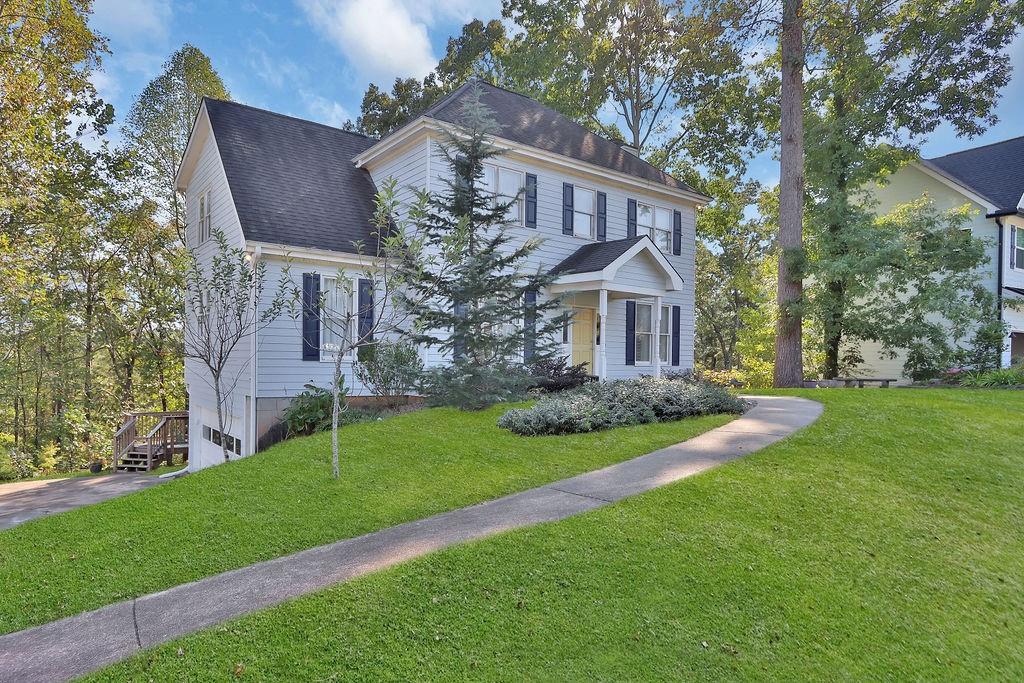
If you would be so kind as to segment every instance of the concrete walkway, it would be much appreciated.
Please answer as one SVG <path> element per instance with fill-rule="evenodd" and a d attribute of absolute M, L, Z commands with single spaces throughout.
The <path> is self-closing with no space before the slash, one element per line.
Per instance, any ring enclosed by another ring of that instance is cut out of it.
<path fill-rule="evenodd" d="M 0 681 L 63 681 L 124 659 L 138 651 L 201 629 L 449 546 L 538 523 L 560 520 L 678 480 L 756 451 L 815 421 L 824 409 L 818 402 L 792 397 L 752 397 L 758 404 L 739 419 L 679 444 L 602 469 L 516 494 L 242 568 L 26 630 L 0 637 Z"/>
<path fill-rule="evenodd" d="M 35 518 L 62 512 L 127 494 L 161 483 L 161 479 L 154 475 L 118 473 L 104 475 L 18 482 L 0 485 L 0 531 Z"/>

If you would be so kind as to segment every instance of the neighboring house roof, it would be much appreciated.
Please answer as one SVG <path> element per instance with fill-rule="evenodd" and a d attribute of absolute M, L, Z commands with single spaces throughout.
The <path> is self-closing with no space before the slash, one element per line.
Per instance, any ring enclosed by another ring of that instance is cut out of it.
<path fill-rule="evenodd" d="M 630 238 L 604 242 L 597 242 L 584 245 L 550 270 L 550 275 L 562 275 L 588 273 L 602 270 L 628 251 L 632 246 L 642 240 L 646 236 L 638 236 Z"/>
<path fill-rule="evenodd" d="M 990 201 L 997 208 L 995 213 L 1016 212 L 1024 194 L 1024 136 L 986 145 L 930 159 L 922 159 L 923 165 L 953 180 Z"/>
<path fill-rule="evenodd" d="M 366 253 L 374 253 L 371 221 L 374 213 L 375 186 L 368 172 L 352 165 L 352 157 L 373 145 L 377 140 L 332 127 L 236 103 L 206 98 L 205 103 L 228 182 L 246 240 L 353 253 L 358 251 L 353 243 L 363 241 Z"/>
<path fill-rule="evenodd" d="M 688 192 L 697 192 L 686 184 L 624 149 L 621 145 L 598 135 L 560 113 L 526 96 L 477 80 L 471 80 L 438 102 L 425 112 L 423 116 L 451 124 L 460 124 L 464 101 L 471 88 L 478 86 L 481 90 L 481 102 L 493 111 L 495 120 L 501 127 L 500 137 L 519 143 Z"/>

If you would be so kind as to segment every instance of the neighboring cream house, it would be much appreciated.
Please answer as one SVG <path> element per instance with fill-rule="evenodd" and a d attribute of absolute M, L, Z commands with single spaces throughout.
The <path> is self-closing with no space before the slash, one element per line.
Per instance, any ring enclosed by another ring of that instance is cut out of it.
<path fill-rule="evenodd" d="M 969 204 L 976 213 L 969 225 L 974 237 L 986 240 L 989 245 L 989 262 L 978 274 L 984 284 L 998 299 L 1001 319 L 1009 326 L 1000 364 L 1005 367 L 1013 361 L 1024 357 L 1024 136 L 931 159 L 922 159 L 906 166 L 891 176 L 888 183 L 874 191 L 880 215 L 889 212 L 894 206 L 916 200 L 926 192 L 939 209 L 950 209 Z M 865 362 L 857 374 L 881 377 L 901 378 L 905 357 L 885 358 L 877 344 L 863 343 L 860 349 Z"/>
<path fill-rule="evenodd" d="M 616 378 L 693 367 L 695 212 L 708 199 L 625 149 L 524 96 L 481 83 L 482 102 L 492 110 L 502 130 L 492 142 L 505 152 L 488 167 L 486 179 L 499 194 L 511 196 L 524 189 L 507 229 L 517 239 L 539 236 L 544 240 L 531 265 L 557 274 L 556 285 L 539 296 L 563 295 L 575 319 L 561 340 L 566 358 L 585 364 L 600 378 Z M 466 85 L 382 140 L 234 103 L 206 99 L 196 120 L 176 183 L 186 197 L 189 246 L 204 260 L 212 256 L 211 230 L 223 230 L 230 242 L 267 263 L 270 281 L 275 281 L 289 257 L 292 277 L 309 298 L 324 295 L 337 307 L 357 307 L 374 294 L 354 281 L 352 301 L 337 295 L 337 273 L 356 281 L 366 262 L 353 243 L 370 241 L 374 194 L 384 179 L 394 178 L 403 200 L 411 200 L 414 188 L 440 191 L 449 169 L 439 149 L 443 130 L 458 123 Z M 308 382 L 329 387 L 334 359 L 317 319 L 280 318 L 240 347 L 232 373 L 237 382 L 226 406 L 231 426 L 224 435 L 216 433 L 216 406 L 202 367 L 186 362 L 186 381 L 189 394 L 189 467 L 196 469 L 222 461 L 218 442 L 225 439 L 239 456 L 256 452 L 287 404 Z M 427 366 L 449 362 L 436 348 L 419 349 Z M 356 383 L 351 393 L 362 396 L 367 390 Z"/>

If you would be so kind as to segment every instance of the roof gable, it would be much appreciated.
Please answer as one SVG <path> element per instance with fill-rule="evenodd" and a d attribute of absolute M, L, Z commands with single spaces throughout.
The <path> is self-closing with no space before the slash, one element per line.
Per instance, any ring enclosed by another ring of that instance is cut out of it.
<path fill-rule="evenodd" d="M 614 280 L 620 269 L 635 259 L 646 256 L 652 265 L 665 277 L 667 289 L 678 290 L 682 288 L 683 279 L 649 236 L 644 235 L 606 242 L 596 242 L 584 245 L 549 271 L 551 275 L 557 276 L 556 284 L 569 284 L 590 279 Z"/>
<path fill-rule="evenodd" d="M 368 172 L 353 166 L 351 158 L 375 143 L 374 139 L 328 126 L 238 104 L 206 98 L 204 102 L 245 238 L 254 241 L 351 253 L 359 251 L 355 243 L 364 242 L 368 253 L 373 237 L 372 221 L 376 188 Z"/>
<path fill-rule="evenodd" d="M 924 165 L 943 174 L 990 201 L 998 211 L 1016 211 L 1024 193 L 1024 136 L 921 161 Z"/>
<path fill-rule="evenodd" d="M 422 116 L 450 124 L 460 125 L 463 104 L 470 89 L 476 86 L 482 91 L 480 101 L 492 110 L 501 130 L 499 137 L 521 144 L 581 161 L 687 192 L 698 194 L 688 185 L 626 150 L 620 145 L 596 134 L 557 111 L 523 95 L 480 81 L 473 80 L 466 83 L 428 109 Z"/>

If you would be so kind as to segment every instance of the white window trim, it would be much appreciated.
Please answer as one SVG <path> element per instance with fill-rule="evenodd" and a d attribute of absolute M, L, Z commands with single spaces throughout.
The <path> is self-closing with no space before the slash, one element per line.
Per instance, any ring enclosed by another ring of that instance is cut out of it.
<path fill-rule="evenodd" d="M 573 184 L 573 237 L 592 241 L 596 241 L 597 198 L 599 191 L 595 188 L 584 185 Z M 590 213 L 590 230 L 588 235 L 577 234 L 575 230 L 575 217 L 576 213 L 587 213 L 577 211 L 576 194 L 577 189 L 591 192 L 593 196 L 593 201 Z"/>
<path fill-rule="evenodd" d="M 349 307 L 350 322 L 348 332 L 349 342 L 354 332 L 352 328 L 358 326 L 358 316 L 355 314 L 358 294 L 356 281 L 348 276 L 340 277 L 336 274 L 320 274 L 320 290 L 322 299 L 327 291 L 327 280 L 348 281 L 350 290 L 345 293 L 345 288 L 341 286 L 341 291 L 349 296 Z M 322 319 L 325 313 L 322 307 L 318 315 L 319 327 L 319 341 L 320 361 L 334 363 L 336 358 L 336 353 L 324 349 L 324 324 Z M 349 362 L 355 358 L 355 345 L 349 344 L 350 348 L 348 353 L 342 356 L 342 361 Z"/>
<path fill-rule="evenodd" d="M 1009 233 L 1007 236 L 1007 243 L 1010 253 L 1006 256 L 1014 256 L 1014 263 L 1012 270 L 1018 272 L 1024 272 L 1024 255 L 1024 245 L 1022 245 L 1022 239 L 1024 239 L 1024 226 L 1007 223 L 1007 229 Z M 1010 239 L 1016 230 L 1016 245 Z M 1017 254 L 1011 253 L 1015 250 Z"/>
<path fill-rule="evenodd" d="M 671 254 L 672 250 L 671 246 L 674 238 L 674 217 L 675 209 L 664 205 L 656 204 L 652 202 L 637 200 L 637 235 L 643 234 L 647 234 L 662 253 L 667 254 Z M 657 210 L 669 211 L 670 219 L 670 223 L 667 230 L 661 230 L 657 227 Z M 648 226 L 641 226 L 640 221 L 640 206 L 650 207 L 652 224 L 649 228 L 650 232 L 646 232 Z M 658 240 L 658 232 L 667 232 L 668 236 L 668 250 L 664 249 Z"/>
<path fill-rule="evenodd" d="M 211 201 L 212 187 L 207 187 L 198 194 L 196 201 L 196 209 L 197 213 L 195 246 L 198 247 L 204 244 L 212 238 L 212 206 Z"/>
<path fill-rule="evenodd" d="M 654 312 L 654 303 L 645 303 L 637 301 L 635 304 L 637 311 L 635 315 L 634 326 L 634 365 L 649 366 L 654 364 L 655 353 L 660 351 L 655 347 L 654 320 L 653 316 Z M 639 307 L 646 307 L 651 309 L 651 331 L 647 332 L 642 332 L 638 330 L 639 312 Z M 651 347 L 648 361 L 641 361 L 637 352 L 637 342 L 640 336 L 647 336 L 650 340 Z"/>
<path fill-rule="evenodd" d="M 502 171 L 517 174 L 520 178 L 520 189 L 516 198 L 516 205 L 518 209 L 518 219 L 514 222 L 506 222 L 505 225 L 520 227 L 525 226 L 525 192 L 526 172 L 521 170 L 494 164 L 483 164 L 483 166 L 494 169 L 494 191 L 492 194 L 492 206 L 496 205 L 499 197 L 505 197 L 500 192 L 500 175 Z"/>
<path fill-rule="evenodd" d="M 661 364 L 667 364 L 671 363 L 672 347 L 671 328 L 670 330 L 672 312 L 671 305 L 663 304 L 661 307 L 663 314 L 667 311 L 667 315 L 660 318 L 659 327 L 659 340 L 658 351 L 660 356 L 661 344 L 661 338 L 667 338 L 666 351 L 666 357 L 661 357 Z"/>

